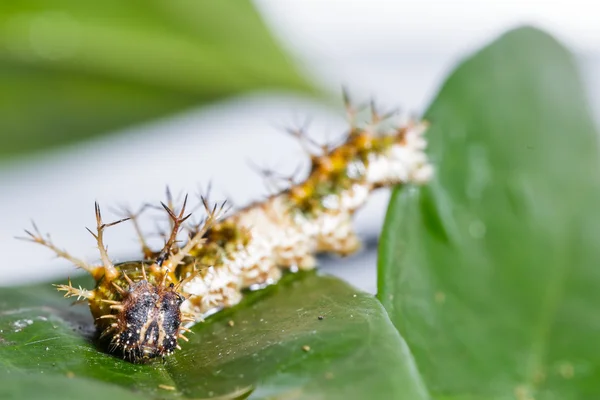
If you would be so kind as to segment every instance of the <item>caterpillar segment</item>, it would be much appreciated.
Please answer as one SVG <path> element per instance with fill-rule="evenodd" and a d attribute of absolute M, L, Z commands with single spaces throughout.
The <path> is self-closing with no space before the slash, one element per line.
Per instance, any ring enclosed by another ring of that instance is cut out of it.
<path fill-rule="evenodd" d="M 205 220 L 189 230 L 187 239 L 180 243 L 177 236 L 192 213 L 186 215 L 187 196 L 177 213 L 169 192 L 167 204 L 161 203 L 169 218 L 171 229 L 160 252 L 150 250 L 138 224 L 139 212 L 117 221 L 104 224 L 98 204 L 95 208 L 97 224 L 96 232 L 91 232 L 97 243 L 102 264 L 92 266 L 57 247 L 34 226 L 34 232 L 27 231 L 29 240 L 42 245 L 90 274 L 96 282 L 94 289 L 74 288 L 71 283 L 56 285 L 65 295 L 88 303 L 100 336 L 108 341 L 110 350 L 133 362 L 141 362 L 170 355 L 178 348 L 190 326 L 202 320 L 207 314 L 239 304 L 244 289 L 257 289 L 276 282 L 281 278 L 283 270 L 308 270 L 316 267 L 315 254 L 326 252 L 346 256 L 360 249 L 360 243 L 352 224 L 353 213 L 368 201 L 371 192 L 379 188 L 403 184 L 424 184 L 433 176 L 433 169 L 426 156 L 425 122 L 413 121 L 398 127 L 381 130 L 380 123 L 385 117 L 377 114 L 372 106 L 371 123 L 361 127 L 355 121 L 355 112 L 348 106 L 351 126 L 344 142 L 335 148 L 321 147 L 319 154 L 311 154 L 311 169 L 306 179 L 296 184 L 290 183 L 288 188 L 260 202 L 253 203 L 226 216 L 225 203 L 211 206 L 203 197 L 202 203 L 207 213 Z M 104 243 L 104 230 L 128 220 L 133 223 L 142 247 L 143 260 L 112 264 Z M 294 135 L 304 144 L 308 140 L 303 132 L 295 131 Z"/>

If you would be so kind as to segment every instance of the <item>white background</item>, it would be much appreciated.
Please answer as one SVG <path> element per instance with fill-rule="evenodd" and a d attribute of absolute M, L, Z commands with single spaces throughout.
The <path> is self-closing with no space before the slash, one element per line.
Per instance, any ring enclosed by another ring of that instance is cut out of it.
<path fill-rule="evenodd" d="M 313 120 L 311 133 L 318 139 L 340 135 L 344 126 L 342 111 L 279 93 L 262 93 L 234 99 L 150 124 L 122 131 L 119 137 L 96 140 L 0 167 L 0 285 L 65 276 L 74 272 L 72 266 L 61 260 L 53 260 L 49 250 L 12 238 L 30 226 L 30 218 L 35 220 L 43 232 L 51 232 L 55 242 L 78 256 L 94 262 L 98 258 L 94 240 L 83 227 L 94 227 L 93 204 L 97 199 L 104 208 L 107 220 L 112 218 L 109 207 L 124 203 L 136 207 L 144 202 L 161 200 L 167 183 L 174 191 L 197 192 L 198 185 L 206 185 L 210 179 L 216 192 L 242 205 L 267 193 L 261 178 L 250 168 L 248 161 L 291 173 L 304 158 L 299 146 L 278 127 L 299 124 L 308 116 Z M 600 117 L 600 15 L 592 1 L 443 1 L 255 0 L 256 4 L 272 30 L 311 78 L 334 92 L 345 84 L 360 101 L 373 97 L 384 105 L 419 114 L 424 110 L 447 74 L 459 60 L 508 29 L 526 23 L 545 29 L 569 46 L 579 59 L 595 115 Z M 364 290 L 375 292 L 375 246 L 387 204 L 387 192 L 381 192 L 357 217 L 359 234 L 368 241 L 364 252 L 343 262 L 323 259 L 323 269 L 343 277 Z M 110 253 L 117 258 L 131 255 L 136 243 L 130 227 L 120 226 L 107 231 L 106 238 Z"/>

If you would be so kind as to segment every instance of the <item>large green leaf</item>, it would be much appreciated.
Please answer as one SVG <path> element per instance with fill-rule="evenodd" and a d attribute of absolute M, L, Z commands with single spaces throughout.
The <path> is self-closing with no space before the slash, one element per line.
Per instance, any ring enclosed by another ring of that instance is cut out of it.
<path fill-rule="evenodd" d="M 230 95 L 257 89 L 278 89 L 311 90 L 272 38 L 249 1 L 144 0 L 60 1 L 21 0 L 0 2 L 0 128 L 0 157 L 61 144 Z"/>
<path fill-rule="evenodd" d="M 591 121 L 577 71 L 569 52 L 548 35 L 533 29 L 523 28 L 510 32 L 459 66 L 444 85 L 425 117 L 433 123 L 429 133 L 430 153 L 438 171 L 435 181 L 422 190 L 401 189 L 394 192 L 381 242 L 379 272 L 379 296 L 414 355 L 421 373 L 433 398 L 457 400 L 492 399 L 600 399 L 600 349 L 596 341 L 600 335 L 600 245 L 600 181 L 597 134 Z"/>
<path fill-rule="evenodd" d="M 201 398 L 220 396 L 231 398 L 251 393 L 251 399 L 345 399 L 390 398 L 416 400 L 428 398 L 409 352 L 381 305 L 373 296 L 359 292 L 336 278 L 318 276 L 313 273 L 299 276 L 288 276 L 282 283 L 249 295 L 239 307 L 219 313 L 193 328 L 189 343 L 183 343 L 183 349 L 163 362 L 159 361 L 146 365 L 135 365 L 98 351 L 91 342 L 94 329 L 86 306 L 70 307 L 70 301 L 64 299 L 49 285 L 4 289 L 0 295 L 0 399 L 45 398 L 51 392 L 59 398 L 137 399 L 149 394 L 156 398 L 170 397 Z M 172 386 L 175 390 L 163 390 L 159 385 Z"/>

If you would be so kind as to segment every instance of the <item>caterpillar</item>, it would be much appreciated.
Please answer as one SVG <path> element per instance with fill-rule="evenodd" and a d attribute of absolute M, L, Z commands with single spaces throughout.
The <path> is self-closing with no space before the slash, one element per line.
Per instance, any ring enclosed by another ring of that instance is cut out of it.
<path fill-rule="evenodd" d="M 217 310 L 236 305 L 242 298 L 244 289 L 260 288 L 278 282 L 284 270 L 308 270 L 316 267 L 315 254 L 326 252 L 346 256 L 360 248 L 360 242 L 352 226 L 352 216 L 366 201 L 373 190 L 400 184 L 425 184 L 434 172 L 425 152 L 427 143 L 423 135 L 428 125 L 423 121 L 410 121 L 402 125 L 385 127 L 388 116 L 381 116 L 372 105 L 370 121 L 362 124 L 356 122 L 356 111 L 347 103 L 350 125 L 342 143 L 334 148 L 323 146 L 318 154 L 311 153 L 311 167 L 307 177 L 300 183 L 290 183 L 288 188 L 227 215 L 226 203 L 212 205 L 202 197 L 207 216 L 201 223 L 189 228 L 184 223 L 192 214 L 185 214 L 187 195 L 178 212 L 172 205 L 161 203 L 169 218 L 171 230 L 162 249 L 154 251 L 148 247 L 133 214 L 114 222 L 104 223 L 99 206 L 95 205 L 96 231 L 88 230 L 96 240 L 101 260 L 100 265 L 91 265 L 57 247 L 34 226 L 34 232 L 27 231 L 27 239 L 42 245 L 90 274 L 96 282 L 93 289 L 74 287 L 71 282 L 55 285 L 64 295 L 88 303 L 100 338 L 108 341 L 108 350 L 134 363 L 167 356 L 180 349 L 179 340 L 187 340 L 185 334 L 191 326 Z M 143 255 L 142 259 L 114 264 L 109 257 L 104 241 L 105 229 L 127 220 L 133 222 L 141 242 Z M 176 238 L 184 226 L 188 231 L 187 240 L 179 244 Z M 309 139 L 301 130 L 294 133 L 303 142 Z"/>

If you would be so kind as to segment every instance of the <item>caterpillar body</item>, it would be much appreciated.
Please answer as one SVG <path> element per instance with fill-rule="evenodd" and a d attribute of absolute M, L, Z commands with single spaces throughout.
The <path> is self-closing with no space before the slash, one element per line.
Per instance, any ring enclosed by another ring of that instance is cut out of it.
<path fill-rule="evenodd" d="M 93 289 L 76 288 L 71 283 L 56 285 L 68 297 L 75 297 L 88 303 L 101 338 L 106 338 L 110 352 L 119 353 L 134 363 L 169 355 L 179 348 L 179 340 L 187 340 L 184 334 L 195 323 L 211 312 L 237 304 L 241 300 L 243 289 L 261 287 L 277 282 L 285 269 L 313 269 L 316 265 L 315 255 L 323 251 L 348 256 L 361 246 L 352 226 L 352 216 L 367 200 L 372 191 L 381 187 L 410 183 L 425 184 L 434 173 L 426 155 L 425 122 L 412 121 L 401 126 L 381 130 L 381 117 L 372 110 L 372 122 L 361 127 L 352 122 L 343 144 L 331 149 L 325 147 L 320 154 L 311 155 L 311 169 L 306 179 L 260 202 L 254 203 L 224 218 L 225 204 L 211 206 L 204 200 L 208 216 L 203 222 L 190 230 L 187 241 L 179 245 L 176 238 L 190 214 L 185 215 L 185 199 L 178 213 L 172 206 L 163 205 L 170 218 L 171 233 L 161 251 L 151 251 L 140 234 L 144 254 L 142 260 L 113 264 L 107 253 L 103 235 L 106 228 L 131 218 L 137 227 L 135 216 L 107 224 L 103 222 L 99 207 L 96 203 L 96 233 L 90 231 L 97 241 L 102 265 L 92 266 L 57 247 L 36 229 L 27 239 L 45 246 L 89 273 L 97 283 Z"/>

